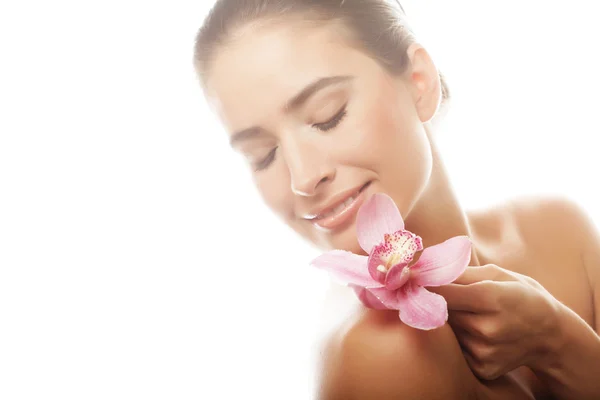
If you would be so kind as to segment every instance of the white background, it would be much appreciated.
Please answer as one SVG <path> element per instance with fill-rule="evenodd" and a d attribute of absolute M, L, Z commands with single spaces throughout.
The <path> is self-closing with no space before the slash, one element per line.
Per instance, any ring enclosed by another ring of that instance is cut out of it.
<path fill-rule="evenodd" d="M 225 134 L 206 107 L 191 66 L 193 39 L 212 1 L 2 1 L 0 8 L 0 399 L 308 399 L 311 395 L 311 351 L 317 329 L 317 319 L 328 278 L 306 264 L 318 253 L 293 235 L 263 207 L 239 158 L 228 148 Z M 598 93 L 600 86 L 598 5 L 592 1 L 516 1 L 413 0 L 403 2 L 417 33 L 447 77 L 455 100 L 438 135 L 454 184 L 466 207 L 483 207 L 516 195 L 564 194 L 584 206 L 597 222 L 600 218 Z"/>

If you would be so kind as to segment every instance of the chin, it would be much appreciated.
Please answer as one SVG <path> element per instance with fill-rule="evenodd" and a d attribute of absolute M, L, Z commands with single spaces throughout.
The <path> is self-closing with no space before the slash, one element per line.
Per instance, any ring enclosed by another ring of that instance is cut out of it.
<path fill-rule="evenodd" d="M 348 251 L 360 255 L 367 255 L 360 246 L 358 242 L 356 230 L 356 223 L 355 221 L 345 229 L 337 232 L 318 232 L 318 234 L 321 238 L 319 247 L 325 251 L 333 250 L 335 249 Z"/>

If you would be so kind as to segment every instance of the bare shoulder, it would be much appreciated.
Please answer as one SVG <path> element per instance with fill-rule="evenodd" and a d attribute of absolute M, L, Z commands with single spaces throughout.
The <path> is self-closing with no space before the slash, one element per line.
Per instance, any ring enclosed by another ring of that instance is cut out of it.
<path fill-rule="evenodd" d="M 454 334 L 448 325 L 432 331 L 420 331 L 401 324 L 396 311 L 379 311 L 363 309 L 344 326 L 331 336 L 324 347 L 320 387 L 319 400 L 381 399 L 414 398 L 441 399 L 469 399 L 470 393 L 474 398 L 478 383 L 465 362 Z"/>
<path fill-rule="evenodd" d="M 561 237 L 563 242 L 574 243 L 584 243 L 587 237 L 593 230 L 593 224 L 590 218 L 580 205 L 568 197 L 527 197 L 514 200 L 508 204 L 508 208 L 514 216 L 524 234 L 528 239 L 533 240 L 557 236 Z"/>
<path fill-rule="evenodd" d="M 556 196 L 551 197 L 531 196 L 511 200 L 486 210 L 478 210 L 469 214 L 475 231 L 484 241 L 501 242 L 513 248 L 526 249 L 530 252 L 550 252 L 554 258 L 559 252 L 566 257 L 572 257 L 581 251 L 589 236 L 594 230 L 593 223 L 581 206 L 569 198 Z"/>
<path fill-rule="evenodd" d="M 593 324 L 594 316 L 593 295 L 592 288 L 600 282 L 600 239 L 592 220 L 578 203 L 566 197 L 535 197 L 531 196 L 515 199 L 487 210 L 475 212 L 469 215 L 475 238 L 485 256 L 484 263 L 495 264 L 507 269 L 529 276 L 539 282 L 555 297 L 576 312 L 589 323 Z"/>
<path fill-rule="evenodd" d="M 569 273 L 585 275 L 586 287 L 582 289 L 587 292 L 590 288 L 600 294 L 600 231 L 594 221 L 586 210 L 577 203 L 567 198 L 548 198 L 546 199 L 529 199 L 516 203 L 515 207 L 524 232 L 529 232 L 529 241 L 539 246 L 545 245 L 546 251 L 551 251 L 553 255 L 562 255 L 567 260 L 562 267 L 569 266 Z M 596 308 L 600 307 L 600 302 L 595 295 L 589 295 L 596 298 Z M 573 270 L 573 266 L 581 266 L 579 271 Z"/>
<path fill-rule="evenodd" d="M 600 328 L 600 257 L 600 231 L 589 214 L 577 203 L 565 197 L 555 197 L 553 198 L 530 198 L 514 201 L 510 208 L 525 244 L 536 252 L 537 263 L 531 263 L 525 273 L 537 280 L 558 299 L 574 311 L 598 332 Z"/>

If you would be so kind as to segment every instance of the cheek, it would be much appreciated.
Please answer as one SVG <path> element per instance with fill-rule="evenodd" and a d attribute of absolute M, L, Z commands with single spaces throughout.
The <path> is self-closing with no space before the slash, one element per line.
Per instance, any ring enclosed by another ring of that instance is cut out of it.
<path fill-rule="evenodd" d="M 286 169 L 282 167 L 280 163 L 276 162 L 273 168 L 262 172 L 258 172 L 254 179 L 255 185 L 262 199 L 268 208 L 287 223 L 294 219 L 294 196 L 291 190 L 290 176 Z"/>
<path fill-rule="evenodd" d="M 423 143 L 424 132 L 416 114 L 412 115 L 408 112 L 401 113 L 403 106 L 399 104 L 397 98 L 387 96 L 383 93 L 370 99 L 357 107 L 358 112 L 356 123 L 353 127 L 354 132 L 346 147 L 353 149 L 355 159 L 362 160 L 361 164 L 379 173 L 387 172 L 390 165 L 395 172 L 406 171 L 409 166 L 413 167 L 423 152 L 424 148 Z"/>
<path fill-rule="evenodd" d="M 298 234 L 311 242 L 315 244 L 319 242 L 319 236 L 310 225 L 296 216 L 295 211 L 295 196 L 291 189 L 291 182 L 289 172 L 277 170 L 255 179 L 256 186 L 264 202 L 270 210 L 276 214 L 278 218 Z"/>
<path fill-rule="evenodd" d="M 432 156 L 430 144 L 423 126 L 419 119 L 415 109 L 411 108 L 411 104 L 387 93 L 383 92 L 362 107 L 361 118 L 357 125 L 360 135 L 359 151 L 354 151 L 361 161 L 361 165 L 374 171 L 377 175 L 382 185 L 382 189 L 395 199 L 405 215 L 409 212 L 427 185 L 432 167 Z"/>
<path fill-rule="evenodd" d="M 426 133 L 421 123 L 417 121 L 417 126 L 407 126 L 405 131 L 397 133 L 398 139 L 390 141 L 390 149 L 393 153 L 381 167 L 381 175 L 382 181 L 388 192 L 396 201 L 403 217 L 406 219 L 428 185 L 432 170 L 433 161 L 431 149 Z"/>

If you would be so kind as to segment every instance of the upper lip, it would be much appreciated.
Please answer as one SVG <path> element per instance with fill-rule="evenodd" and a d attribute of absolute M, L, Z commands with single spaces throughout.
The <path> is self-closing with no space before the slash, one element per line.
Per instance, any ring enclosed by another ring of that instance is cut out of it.
<path fill-rule="evenodd" d="M 315 219 L 332 210 L 353 195 L 363 188 L 367 184 L 363 184 L 350 189 L 349 189 L 339 193 L 317 207 L 314 208 L 307 213 L 303 215 L 303 218 L 310 220 Z"/>

